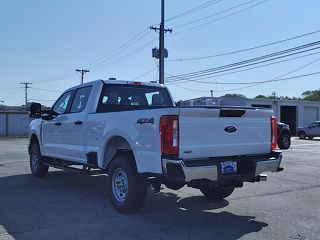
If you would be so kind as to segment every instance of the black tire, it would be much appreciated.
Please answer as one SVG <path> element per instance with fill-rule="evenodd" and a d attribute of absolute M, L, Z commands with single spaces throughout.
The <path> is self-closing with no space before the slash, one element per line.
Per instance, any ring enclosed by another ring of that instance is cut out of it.
<path fill-rule="evenodd" d="M 299 138 L 301 139 L 305 139 L 306 137 L 306 133 L 304 131 L 300 131 L 298 134 Z"/>
<path fill-rule="evenodd" d="M 200 190 L 207 199 L 212 200 L 217 200 L 225 198 L 231 195 L 233 192 L 235 188 L 231 186 L 217 186 L 213 187 L 205 187 L 200 189 Z"/>
<path fill-rule="evenodd" d="M 111 202 L 117 211 L 123 213 L 128 214 L 133 213 L 139 210 L 143 205 L 145 201 L 147 192 L 147 185 L 146 178 L 138 174 L 136 168 L 134 164 L 134 160 L 132 156 L 128 154 L 129 155 L 119 155 L 110 163 L 110 167 L 108 173 L 108 188 Z"/>
<path fill-rule="evenodd" d="M 289 133 L 282 133 L 279 139 L 278 143 L 278 147 L 281 149 L 289 149 L 291 144 L 291 139 L 290 139 L 291 137 Z"/>
<path fill-rule="evenodd" d="M 30 149 L 30 165 L 31 173 L 36 177 L 42 177 L 46 176 L 48 172 L 49 166 L 42 163 L 43 157 L 41 156 L 39 144 L 36 142 L 35 142 L 31 144 Z"/>

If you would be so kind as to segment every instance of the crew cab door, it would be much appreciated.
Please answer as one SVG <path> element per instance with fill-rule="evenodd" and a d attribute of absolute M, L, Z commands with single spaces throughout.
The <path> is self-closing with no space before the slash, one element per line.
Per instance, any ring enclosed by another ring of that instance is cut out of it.
<path fill-rule="evenodd" d="M 61 140 L 60 140 L 62 144 L 61 153 L 64 157 L 74 161 L 81 162 L 86 162 L 86 132 L 87 122 L 86 115 L 87 117 L 86 107 L 87 103 L 91 90 L 92 86 L 85 86 L 76 90 L 72 101 L 69 113 L 65 115 L 61 122 Z"/>
<path fill-rule="evenodd" d="M 43 155 L 47 156 L 56 157 L 61 154 L 61 149 L 63 148 L 61 140 L 62 127 L 62 123 L 66 117 L 71 101 L 73 93 L 74 92 L 70 91 L 63 94 L 56 102 L 52 108 L 52 110 L 57 116 L 50 120 L 47 120 L 42 123 L 42 139 L 43 151 Z"/>

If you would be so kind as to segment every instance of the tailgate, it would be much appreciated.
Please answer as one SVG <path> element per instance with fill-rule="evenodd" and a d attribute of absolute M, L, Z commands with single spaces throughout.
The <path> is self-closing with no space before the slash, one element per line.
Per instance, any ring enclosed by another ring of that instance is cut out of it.
<path fill-rule="evenodd" d="M 179 157 L 184 159 L 229 156 L 244 155 L 265 154 L 270 152 L 271 146 L 271 128 L 270 117 L 272 114 L 272 110 L 267 109 L 219 108 L 214 108 L 198 107 L 196 108 L 180 108 L 179 118 L 180 140 L 180 144 Z"/>

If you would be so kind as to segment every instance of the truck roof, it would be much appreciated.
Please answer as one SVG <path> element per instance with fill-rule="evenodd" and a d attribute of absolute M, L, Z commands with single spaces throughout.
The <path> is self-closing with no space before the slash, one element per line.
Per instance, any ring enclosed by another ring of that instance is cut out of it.
<path fill-rule="evenodd" d="M 133 85 L 138 85 L 156 87 L 165 88 L 165 85 L 157 83 L 158 82 L 147 82 L 131 81 L 125 80 L 107 79 L 109 80 L 97 79 L 99 80 L 94 80 L 80 85 L 80 84 L 67 89 L 67 90 L 63 91 L 66 92 L 80 87 L 86 87 L 84 86 L 92 85 L 103 82 L 103 83 L 108 84 L 114 84 Z"/>
<path fill-rule="evenodd" d="M 97 79 L 99 80 L 95 80 L 79 85 L 81 84 L 72 87 L 64 91 L 65 92 L 78 88 L 81 86 L 83 87 L 88 85 L 92 85 L 103 82 L 103 83 L 108 84 L 115 84 L 132 85 L 138 85 L 156 87 L 165 88 L 165 85 L 157 83 L 158 82 L 147 82 L 131 81 L 125 80 L 107 79 L 109 80 Z"/>

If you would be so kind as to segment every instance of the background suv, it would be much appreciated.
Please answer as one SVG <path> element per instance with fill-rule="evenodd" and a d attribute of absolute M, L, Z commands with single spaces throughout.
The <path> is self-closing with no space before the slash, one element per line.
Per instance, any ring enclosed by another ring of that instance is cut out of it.
<path fill-rule="evenodd" d="M 309 126 L 305 127 L 298 128 L 298 135 L 300 139 L 305 139 L 307 136 L 309 139 L 313 139 L 315 137 L 320 137 L 320 121 L 316 121 L 312 123 Z"/>

